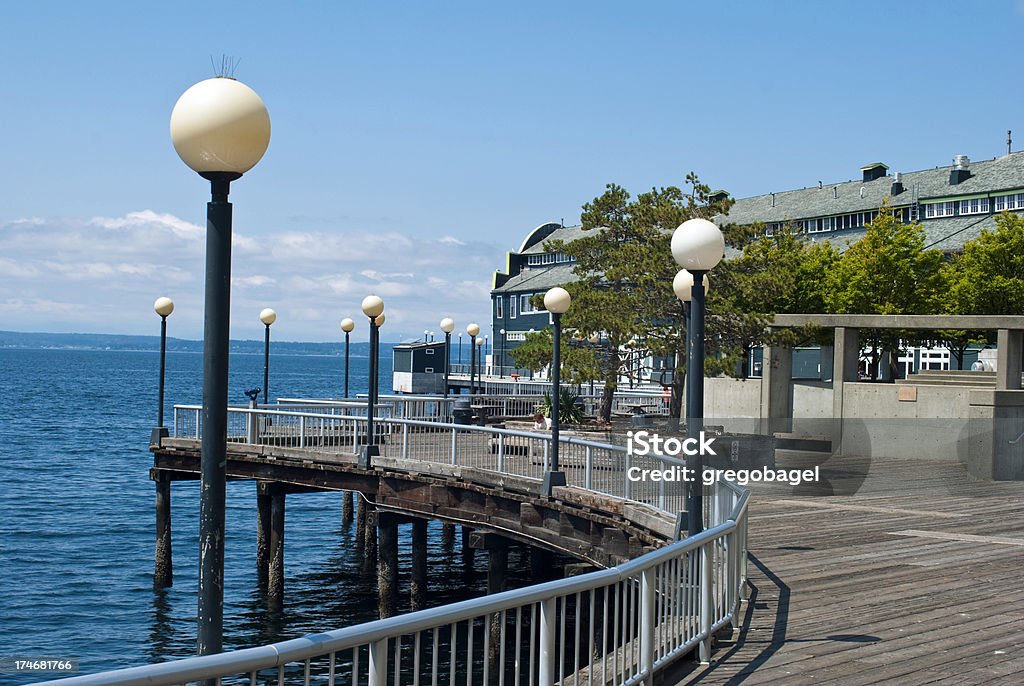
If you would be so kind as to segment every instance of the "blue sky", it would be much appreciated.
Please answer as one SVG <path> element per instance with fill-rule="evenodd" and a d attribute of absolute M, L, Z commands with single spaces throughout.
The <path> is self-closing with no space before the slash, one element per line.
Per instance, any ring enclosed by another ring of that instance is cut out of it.
<path fill-rule="evenodd" d="M 270 109 L 274 136 L 263 162 L 233 186 L 236 230 L 232 336 L 259 337 L 258 311 L 268 305 L 278 310 L 277 337 L 296 340 L 333 340 L 339 319 L 356 313 L 362 296 L 374 290 L 387 300 L 390 340 L 436 328 L 441 316 L 488 322 L 490 275 L 531 228 L 548 220 L 578 221 L 580 206 L 613 180 L 637 193 L 655 185 L 680 184 L 689 170 L 738 197 L 853 178 L 863 163 L 881 160 L 898 172 L 949 164 L 954 153 L 984 160 L 1004 153 L 1007 128 L 1024 147 L 1024 96 L 1020 39 L 1024 32 L 1024 4 L 1019 0 L 980 2 L 869 2 L 254 3 L 0 2 L 0 329 L 148 333 L 156 328 L 151 302 L 165 293 L 177 301 L 171 333 L 200 338 L 206 185 L 177 159 L 169 140 L 167 119 L 176 99 L 190 84 L 211 76 L 210 55 L 240 58 L 236 76 L 259 92 Z"/>

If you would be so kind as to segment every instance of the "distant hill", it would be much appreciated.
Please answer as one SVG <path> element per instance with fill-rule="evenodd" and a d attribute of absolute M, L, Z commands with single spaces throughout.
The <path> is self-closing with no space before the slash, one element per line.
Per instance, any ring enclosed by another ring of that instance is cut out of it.
<path fill-rule="evenodd" d="M 36 333 L 0 331 L 0 349 L 12 348 L 89 350 L 158 351 L 160 343 L 159 336 L 63 333 Z M 278 354 L 311 355 L 343 355 L 344 345 L 340 342 L 322 343 L 308 342 L 272 341 L 272 351 Z M 168 351 L 201 353 L 203 348 L 202 341 L 167 337 Z M 263 340 L 231 340 L 231 352 L 236 353 L 262 354 L 264 346 Z M 368 342 L 352 342 L 351 355 L 355 357 L 366 357 L 368 350 Z M 391 343 L 382 343 L 383 349 L 390 349 Z"/>

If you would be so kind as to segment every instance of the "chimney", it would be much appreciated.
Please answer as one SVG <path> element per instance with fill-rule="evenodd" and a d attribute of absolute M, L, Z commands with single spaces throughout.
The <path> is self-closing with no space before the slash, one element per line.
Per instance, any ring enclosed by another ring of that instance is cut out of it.
<path fill-rule="evenodd" d="M 950 185 L 957 185 L 971 177 L 971 173 L 969 167 L 970 161 L 966 155 L 956 155 L 954 158 L 954 166 L 950 173 L 949 182 Z"/>
<path fill-rule="evenodd" d="M 885 176 L 889 167 L 883 163 L 877 162 L 865 166 L 861 168 L 862 174 L 862 181 L 866 183 Z"/>
<path fill-rule="evenodd" d="M 894 179 L 891 188 L 891 196 L 897 196 L 905 190 L 902 180 L 902 175 L 899 171 L 894 174 Z"/>

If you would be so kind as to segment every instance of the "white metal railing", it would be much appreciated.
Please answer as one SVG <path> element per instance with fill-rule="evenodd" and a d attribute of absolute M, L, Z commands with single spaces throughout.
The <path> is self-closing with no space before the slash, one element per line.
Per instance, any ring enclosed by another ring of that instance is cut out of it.
<path fill-rule="evenodd" d="M 702 661 L 709 661 L 713 634 L 731 622 L 738 622 L 747 571 L 748 491 L 728 482 L 716 482 L 705 488 L 705 531 L 618 566 L 587 574 L 259 647 L 48 682 L 65 686 L 165 685 L 214 680 L 218 683 L 397 686 L 409 685 L 588 686 L 650 684 L 659 670 L 694 648 Z M 413 461 L 439 461 L 540 479 L 549 457 L 550 435 L 382 417 L 381 454 Z M 651 503 L 670 514 L 683 510 L 682 493 L 630 482 L 624 471 L 631 466 L 682 466 L 682 461 L 667 457 L 649 457 L 640 465 L 620 447 L 567 437 L 561 444 L 562 465 L 571 485 Z M 229 426 L 257 427 L 257 441 L 281 441 L 281 433 L 262 431 L 268 426 L 297 428 L 294 439 L 311 447 L 354 450 L 365 417 L 275 410 L 231 408 Z M 175 435 L 194 439 L 188 428 L 199 421 L 191 406 L 176 406 Z M 325 446 L 323 439 L 351 435 L 351 441 Z"/>

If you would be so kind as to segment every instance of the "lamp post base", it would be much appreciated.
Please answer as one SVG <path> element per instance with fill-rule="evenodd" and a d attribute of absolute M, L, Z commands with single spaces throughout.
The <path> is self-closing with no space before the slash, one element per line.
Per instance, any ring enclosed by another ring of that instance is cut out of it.
<path fill-rule="evenodd" d="M 165 427 L 162 426 L 158 427 L 154 427 L 151 432 L 150 445 L 160 447 L 162 443 L 162 439 L 169 437 L 169 430 Z"/>
<path fill-rule="evenodd" d="M 545 473 L 541 491 L 541 495 L 545 497 L 551 497 L 553 487 L 563 487 L 567 485 L 565 474 L 563 471 L 549 471 Z"/>
<path fill-rule="evenodd" d="M 373 458 L 380 455 L 379 447 L 375 445 L 365 445 L 358 458 L 357 464 L 360 468 L 369 469 L 373 466 Z"/>

